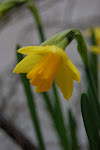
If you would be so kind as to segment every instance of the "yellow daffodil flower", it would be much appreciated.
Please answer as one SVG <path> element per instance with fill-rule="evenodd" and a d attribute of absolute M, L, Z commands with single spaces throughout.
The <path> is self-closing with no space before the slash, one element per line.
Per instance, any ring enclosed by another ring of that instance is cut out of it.
<path fill-rule="evenodd" d="M 68 57 L 64 51 L 60 48 L 58 46 L 52 45 L 50 45 L 45 46 L 32 46 L 24 47 L 18 50 L 19 53 L 27 55 L 24 59 L 17 64 L 13 72 L 18 74 L 21 73 L 27 73 L 27 78 L 30 79 L 31 84 L 36 87 L 35 88 L 36 93 L 40 92 L 44 92 L 48 91 L 51 87 L 55 78 L 56 83 L 62 92 L 65 99 L 69 100 L 72 94 L 73 90 L 73 80 L 80 81 L 80 75 L 77 69 L 76 68 L 68 58 Z"/>
<path fill-rule="evenodd" d="M 100 45 L 100 27 L 94 27 L 93 30 L 94 35 L 96 40 L 96 44 L 99 45 Z M 91 37 L 92 34 L 91 29 L 87 29 L 85 32 L 85 34 L 87 37 Z"/>
<path fill-rule="evenodd" d="M 96 54 L 100 54 L 100 46 L 91 46 L 90 49 L 90 51 Z"/>
<path fill-rule="evenodd" d="M 94 45 L 90 47 L 90 51 L 96 54 L 99 54 L 100 52 L 100 27 L 96 27 L 94 28 L 91 30 L 92 29 L 87 29 L 85 32 L 86 37 L 89 37 L 89 39 L 92 35 L 92 31 L 94 34 L 96 42 L 96 46 L 94 46 Z"/>
<path fill-rule="evenodd" d="M 85 33 L 87 37 L 91 37 L 92 35 L 92 31 L 93 31 L 95 38 L 96 42 L 96 46 L 94 46 L 94 45 L 90 47 L 90 51 L 96 54 L 100 54 L 100 27 L 96 27 L 94 28 L 91 30 L 92 29 L 87 29 L 85 32 Z"/>
<path fill-rule="evenodd" d="M 91 30 L 92 29 L 87 29 L 85 32 L 85 33 L 87 37 L 91 37 L 92 35 L 92 30 L 93 32 L 95 37 L 96 43 L 96 45 L 89 46 L 91 47 L 89 48 L 92 53 L 96 54 L 100 54 L 100 27 L 96 27 L 94 28 Z M 99 66 L 99 71 L 100 69 L 100 64 Z"/>

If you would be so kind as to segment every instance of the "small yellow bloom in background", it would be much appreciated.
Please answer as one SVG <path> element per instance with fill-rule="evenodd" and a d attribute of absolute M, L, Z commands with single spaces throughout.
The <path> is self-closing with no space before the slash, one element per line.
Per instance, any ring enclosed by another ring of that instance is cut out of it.
<path fill-rule="evenodd" d="M 96 54 L 100 54 L 100 46 L 91 46 L 90 49 L 91 52 Z"/>
<path fill-rule="evenodd" d="M 95 27 L 94 29 L 94 33 L 96 40 L 97 45 L 100 45 L 100 27 Z"/>
<path fill-rule="evenodd" d="M 92 35 L 92 30 L 93 32 L 95 37 L 96 43 L 96 45 L 94 45 L 90 46 L 89 50 L 93 53 L 96 54 L 100 54 L 100 27 L 95 27 L 91 30 L 92 29 L 87 29 L 85 32 L 86 37 L 89 37 L 89 39 Z M 100 64 L 99 66 L 99 72 L 100 70 Z"/>
<path fill-rule="evenodd" d="M 69 100 L 72 95 L 73 89 L 73 80 L 76 80 L 78 83 L 80 80 L 80 75 L 77 69 L 76 68 L 68 58 L 65 52 L 60 48 L 54 45 L 49 46 L 50 45 L 45 46 L 32 46 L 24 47 L 18 50 L 19 53 L 27 55 L 24 59 L 17 64 L 13 72 L 18 74 L 21 73 L 27 73 L 27 78 L 30 79 L 31 84 L 36 87 L 35 88 L 36 93 L 43 92 L 47 92 L 51 87 L 55 78 L 56 83 L 60 89 L 63 94 L 64 98 L 67 100 Z"/>
<path fill-rule="evenodd" d="M 92 29 L 87 29 L 85 32 L 85 33 L 87 37 L 91 37 L 92 35 L 92 31 L 93 31 L 95 38 L 96 42 L 96 46 L 94 46 L 94 45 L 90 47 L 90 51 L 96 54 L 100 54 L 100 27 L 95 27 L 91 30 Z"/>
<path fill-rule="evenodd" d="M 100 45 L 100 27 L 94 27 L 92 30 L 93 30 L 96 41 L 96 44 L 99 45 Z M 92 33 L 91 30 L 92 29 L 87 29 L 85 32 L 86 37 L 91 37 Z"/>

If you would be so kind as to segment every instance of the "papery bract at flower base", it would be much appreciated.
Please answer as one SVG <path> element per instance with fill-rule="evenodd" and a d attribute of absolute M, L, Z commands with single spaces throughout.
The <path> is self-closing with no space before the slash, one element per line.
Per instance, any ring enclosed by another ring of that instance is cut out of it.
<path fill-rule="evenodd" d="M 44 92 L 48 91 L 51 87 L 55 78 L 57 84 L 63 94 L 64 98 L 68 100 L 69 100 L 72 95 L 73 89 L 73 80 L 80 81 L 80 75 L 77 69 L 76 68 L 68 58 L 65 52 L 60 48 L 58 46 L 52 45 L 51 46 L 47 45 L 48 46 L 32 46 L 24 47 L 18 50 L 18 52 L 23 54 L 27 55 L 23 60 L 18 63 L 13 72 L 16 73 L 28 73 L 26 77 L 30 79 L 31 84 L 35 86 L 35 89 L 36 93 L 40 92 Z"/>

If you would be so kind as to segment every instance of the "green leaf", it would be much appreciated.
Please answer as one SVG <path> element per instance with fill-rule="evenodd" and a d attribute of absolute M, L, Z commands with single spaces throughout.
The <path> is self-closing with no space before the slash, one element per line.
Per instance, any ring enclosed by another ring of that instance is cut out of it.
<path fill-rule="evenodd" d="M 44 98 L 44 100 L 46 104 L 47 109 L 53 122 L 55 128 L 57 132 L 60 143 L 63 149 L 66 150 L 66 149 L 69 150 L 69 147 L 67 142 L 65 136 L 63 136 L 63 132 L 62 130 L 63 130 L 62 126 L 60 126 L 59 122 L 61 122 L 62 121 L 60 117 L 59 119 L 58 117 L 60 115 L 56 114 L 59 112 L 56 112 L 56 111 L 51 103 L 51 100 L 47 93 L 48 92 L 44 92 L 41 94 Z M 66 134 L 66 130 L 65 133 L 64 134 Z M 58 118 L 59 120 L 58 122 Z"/>
<path fill-rule="evenodd" d="M 32 0 L 29 0 L 28 5 L 28 7 L 35 19 L 37 26 L 39 34 L 39 35 L 41 42 L 44 42 L 45 38 L 42 25 L 39 13 L 37 8 Z"/>
<path fill-rule="evenodd" d="M 96 88 L 97 94 L 98 96 L 98 69 L 99 71 L 98 62 L 98 56 L 96 54 L 90 53 L 90 57 L 89 61 L 91 70 L 94 80 Z M 91 41 L 91 45 L 96 45 L 96 42 L 93 30 L 91 30 L 92 33 L 90 41 Z"/>
<path fill-rule="evenodd" d="M 59 97 L 55 83 L 54 81 L 53 85 L 54 97 L 54 110 L 56 118 L 55 117 L 57 125 L 59 129 L 59 132 L 61 133 L 59 133 L 61 137 L 61 141 L 64 148 L 66 150 L 66 149 L 69 150 L 69 143 L 67 134 L 67 130 L 65 125 L 64 118 L 62 110 L 62 108 Z"/>
<path fill-rule="evenodd" d="M 89 141 L 90 142 L 91 150 L 100 150 L 100 140 L 99 131 L 96 123 L 97 121 L 97 119 L 93 111 L 91 106 L 91 102 L 88 97 L 84 92 L 81 97 L 81 107 L 82 115 L 85 127 Z"/>
<path fill-rule="evenodd" d="M 87 77 L 87 80 L 89 84 L 90 89 L 89 90 L 90 94 L 89 92 L 89 96 L 91 99 L 91 106 L 95 115 L 97 119 L 97 122 L 96 122 L 98 125 L 99 131 L 100 129 L 100 105 L 97 93 L 95 85 L 91 71 L 89 67 L 85 68 L 85 69 Z"/>
<path fill-rule="evenodd" d="M 69 126 L 70 138 L 70 142 L 71 150 L 79 150 L 80 149 L 78 145 L 80 144 L 78 144 L 77 133 L 77 127 L 76 123 L 75 118 L 74 118 L 72 113 L 70 109 L 68 112 L 68 118 L 69 122 L 68 120 Z"/>

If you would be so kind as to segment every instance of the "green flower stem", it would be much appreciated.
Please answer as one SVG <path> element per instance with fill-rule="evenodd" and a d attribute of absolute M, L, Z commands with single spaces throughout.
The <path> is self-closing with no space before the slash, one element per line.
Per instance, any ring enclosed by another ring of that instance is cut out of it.
<path fill-rule="evenodd" d="M 93 105 L 93 109 L 97 118 L 98 123 L 98 127 L 100 130 L 100 105 L 97 92 L 94 80 L 90 69 L 89 64 L 87 52 L 87 47 L 84 40 L 82 35 L 79 30 L 75 29 L 74 29 L 71 31 L 75 32 L 75 38 L 78 44 L 78 51 L 82 59 L 84 64 L 87 77 L 89 83 L 92 96 L 92 97 L 91 101 Z"/>
<path fill-rule="evenodd" d="M 83 61 L 85 67 L 87 78 L 89 81 L 89 82 L 91 89 L 92 92 L 94 97 L 98 102 L 99 104 L 99 102 L 96 89 L 94 82 L 94 80 L 92 76 L 92 74 L 90 70 L 88 58 L 87 52 L 87 48 L 85 42 L 81 33 L 79 33 L 81 32 L 74 29 L 73 31 L 77 32 L 75 33 L 76 35 L 75 34 L 75 38 L 77 41 L 78 45 L 77 49 L 78 47 L 78 51 Z"/>
<path fill-rule="evenodd" d="M 72 30 L 75 34 L 74 37 L 76 40 L 78 44 L 77 48 L 79 53 L 81 57 L 85 67 L 87 67 L 89 63 L 88 61 L 87 48 L 86 44 L 83 37 L 81 33 L 78 29 L 72 29 L 71 32 Z"/>
<path fill-rule="evenodd" d="M 100 104 L 98 98 L 97 92 L 96 91 L 95 84 L 91 71 L 89 67 L 85 68 L 85 69 L 88 81 L 90 86 L 92 98 L 91 101 L 94 113 L 96 114 L 97 118 L 97 123 L 100 130 Z"/>
<path fill-rule="evenodd" d="M 71 109 L 69 109 L 68 114 L 68 118 L 69 130 L 70 134 L 69 132 L 70 136 L 70 142 L 71 150 L 80 150 L 78 142 L 77 133 L 77 125 L 74 117 L 71 111 Z"/>
<path fill-rule="evenodd" d="M 29 0 L 28 5 L 29 9 L 32 13 L 32 14 L 35 18 L 37 26 L 39 33 L 41 42 L 44 42 L 45 38 L 43 31 L 43 30 L 40 18 L 38 11 L 36 7 L 32 1 L 30 0 Z"/>
<path fill-rule="evenodd" d="M 98 84 L 98 56 L 96 54 L 90 53 L 90 60 L 89 58 L 90 67 L 94 82 L 96 89 L 97 97 L 99 95 Z M 93 30 L 91 30 L 91 36 L 90 41 L 92 45 L 96 45 L 96 43 L 94 35 Z M 87 93 L 89 97 L 90 100 L 91 98 L 93 102 L 94 101 L 93 96 L 91 95 L 93 95 L 91 91 L 91 88 L 88 83 L 88 88 Z"/>
<path fill-rule="evenodd" d="M 91 53 L 90 56 L 90 66 L 91 70 L 94 80 L 96 88 L 97 94 L 98 95 L 99 95 L 98 91 L 99 93 L 98 86 L 98 56 L 95 54 Z M 92 31 L 91 40 L 90 38 L 91 44 L 92 45 L 96 45 L 96 42 L 95 37 L 92 29 L 91 33 Z"/>
<path fill-rule="evenodd" d="M 28 105 L 32 120 L 36 133 L 37 139 L 38 139 L 39 147 L 40 150 L 45 150 L 46 149 L 45 146 L 43 139 L 42 133 L 40 127 L 40 125 L 37 112 L 36 109 L 36 108 L 33 95 L 32 94 L 32 93 L 29 81 L 26 77 L 26 74 L 19 74 L 21 75 L 21 79 L 24 87 L 25 92 Z M 20 62 L 23 58 L 23 56 L 21 54 L 17 53 L 18 62 Z M 19 49 L 19 46 L 17 46 L 17 49 Z"/>
<path fill-rule="evenodd" d="M 65 125 L 64 119 L 63 115 L 60 101 L 58 96 L 57 89 L 54 81 L 53 86 L 53 90 L 55 98 L 55 105 L 53 106 L 55 106 L 54 110 L 56 115 L 56 121 L 58 125 L 59 123 L 59 130 L 63 143 L 64 149 L 67 150 L 65 149 L 69 150 L 69 144 L 67 136 L 67 131 Z"/>
<path fill-rule="evenodd" d="M 47 94 L 48 93 L 42 93 L 42 95 L 44 98 L 46 105 L 47 108 L 49 112 L 51 117 L 54 124 L 54 126 L 58 134 L 59 138 L 59 139 L 64 150 L 69 150 L 68 143 L 65 143 L 65 139 L 63 138 L 66 137 L 62 135 L 64 135 L 62 130 L 63 130 L 59 124 L 58 125 L 57 116 L 57 112 L 55 112 L 50 101 L 50 99 Z M 61 121 L 60 119 L 59 123 Z M 66 130 L 65 133 L 66 135 Z"/>

